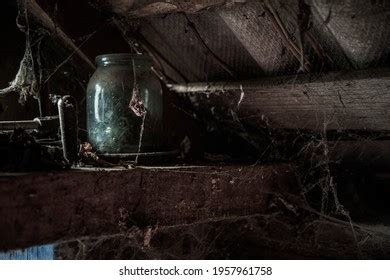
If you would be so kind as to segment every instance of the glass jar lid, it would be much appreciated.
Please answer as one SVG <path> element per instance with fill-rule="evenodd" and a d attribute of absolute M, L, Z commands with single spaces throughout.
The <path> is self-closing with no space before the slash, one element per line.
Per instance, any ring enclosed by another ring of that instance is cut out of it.
<path fill-rule="evenodd" d="M 151 66 L 152 64 L 152 59 L 147 55 L 141 55 L 126 53 L 115 53 L 113 54 L 105 54 L 97 56 L 95 60 L 97 66 L 118 65 L 131 65 L 133 61 L 134 61 L 136 65 L 140 65 Z"/>

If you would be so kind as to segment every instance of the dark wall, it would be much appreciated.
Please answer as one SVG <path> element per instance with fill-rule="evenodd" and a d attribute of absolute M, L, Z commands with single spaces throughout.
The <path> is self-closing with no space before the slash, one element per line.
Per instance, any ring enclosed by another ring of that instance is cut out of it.
<path fill-rule="evenodd" d="M 21 59 L 23 58 L 25 47 L 25 34 L 19 30 L 16 24 L 16 20 L 18 13 L 17 1 L 13 0 L 4 0 L 0 2 L 0 83 L 0 89 L 8 87 L 10 82 L 13 80 L 18 71 Z M 19 102 L 19 97 L 17 93 L 10 93 L 6 95 L 0 95 L 0 120 L 27 119 L 36 117 L 38 113 L 37 106 L 37 102 L 34 100 L 29 100 L 23 107 Z"/>

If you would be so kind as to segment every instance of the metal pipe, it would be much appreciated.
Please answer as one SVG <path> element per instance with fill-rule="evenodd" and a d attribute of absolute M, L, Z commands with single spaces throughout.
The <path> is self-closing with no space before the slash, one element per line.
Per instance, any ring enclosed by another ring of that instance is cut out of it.
<path fill-rule="evenodd" d="M 70 164 L 76 163 L 78 156 L 78 127 L 77 106 L 77 102 L 73 97 L 69 96 L 65 96 L 58 101 L 58 108 L 60 124 L 61 135 L 61 139 L 63 148 L 63 155 L 66 161 Z"/>
<path fill-rule="evenodd" d="M 244 85 L 243 83 L 235 82 L 216 82 L 214 83 L 199 83 L 177 84 L 169 84 L 167 85 L 169 89 L 177 93 L 189 93 L 210 92 L 219 92 L 237 90 L 242 90 Z M 250 83 L 245 83 L 245 88 L 248 89 L 247 87 L 249 86 L 257 88 L 255 83 L 248 84 Z"/>
<path fill-rule="evenodd" d="M 0 124 L 0 131 L 9 131 L 14 130 L 20 128 L 26 130 L 36 130 L 39 128 L 40 124 L 40 123 L 35 120 L 22 120 L 20 121 L 1 121 Z"/>
<path fill-rule="evenodd" d="M 177 84 L 168 84 L 167 87 L 172 91 L 179 93 L 208 93 L 230 91 L 256 91 L 256 93 L 263 93 L 278 92 L 289 93 L 298 89 L 300 90 L 307 87 L 311 88 L 315 87 L 318 91 L 325 90 L 329 91 L 330 89 L 337 94 L 338 90 L 344 92 L 349 89 L 352 95 L 354 90 L 359 90 L 348 85 L 357 83 L 363 80 L 371 81 L 378 80 L 377 87 L 382 87 L 384 92 L 389 82 L 390 72 L 390 68 L 376 68 L 378 69 L 361 70 L 342 72 L 314 73 L 287 76 L 269 77 L 262 78 L 255 80 L 246 80 L 230 82 L 231 81 L 189 83 Z"/>
<path fill-rule="evenodd" d="M 36 118 L 32 120 L 28 120 L 8 121 L 0 121 L 0 131 L 11 131 L 16 129 L 33 130 L 50 131 L 54 129 L 58 128 L 58 116 L 49 116 L 51 117 Z"/>

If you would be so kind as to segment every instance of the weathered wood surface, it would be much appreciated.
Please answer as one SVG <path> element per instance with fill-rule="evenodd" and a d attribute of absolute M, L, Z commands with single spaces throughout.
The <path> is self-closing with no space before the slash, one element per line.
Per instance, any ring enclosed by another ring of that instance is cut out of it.
<path fill-rule="evenodd" d="M 102 1 L 103 7 L 109 8 L 117 14 L 124 16 L 128 18 L 138 18 L 148 16 L 178 12 L 184 12 L 193 13 L 209 8 L 226 5 L 231 5 L 235 3 L 244 3 L 248 0 L 233 0 L 235 1 L 227 0 L 190 0 L 186 1 L 176 0 L 155 1 L 151 0 L 147 1 L 139 1 L 135 0 L 131 1 L 115 0 L 106 0 Z"/>
<path fill-rule="evenodd" d="M 88 238 L 69 243 L 65 242 L 60 244 L 57 248 L 57 257 L 61 259 L 117 259 L 121 260 L 126 259 L 195 259 L 296 259 L 390 259 L 390 241 L 388 227 L 381 225 L 357 225 L 323 216 L 319 216 L 290 206 L 278 201 L 271 215 L 254 215 L 210 221 L 202 223 L 172 227 L 160 227 L 152 229 L 149 233 L 148 246 L 144 244 L 146 231 L 133 231 L 132 235 L 126 234 L 96 238 Z"/>
<path fill-rule="evenodd" d="M 0 249 L 12 249 L 89 236 L 118 233 L 133 225 L 141 227 L 151 225 L 175 225 L 215 219 L 231 215 L 236 216 L 260 213 L 265 213 L 273 196 L 277 194 L 287 201 L 291 195 L 300 197 L 300 190 L 294 168 L 289 165 L 277 165 L 273 166 L 219 167 L 176 169 L 138 169 L 122 171 L 66 171 L 57 173 L 41 174 L 0 176 Z"/>
<path fill-rule="evenodd" d="M 232 92 L 237 94 L 237 100 L 240 109 L 238 113 L 241 120 L 254 123 L 267 124 L 275 128 L 303 129 L 318 130 L 373 130 L 377 131 L 390 130 L 390 68 L 375 69 L 346 72 L 334 72 L 322 74 L 309 74 L 261 79 L 253 81 L 210 83 L 200 83 L 177 85 L 172 85 L 172 90 L 178 92 L 207 93 L 217 93 L 222 94 Z"/>
<path fill-rule="evenodd" d="M 239 8 L 229 9 L 221 9 L 216 13 L 215 17 L 220 18 L 226 24 L 225 29 L 233 33 L 236 38 L 256 62 L 259 68 L 265 73 L 275 75 L 279 75 L 290 68 L 297 68 L 297 62 L 292 53 L 289 52 L 284 43 L 281 36 L 272 24 L 270 17 L 266 12 L 264 8 L 264 1 L 253 1 Z M 281 55 L 283 49 L 287 50 L 285 55 Z M 295 15 L 291 14 L 288 16 L 292 17 Z M 290 22 L 295 21 L 289 18 Z"/>

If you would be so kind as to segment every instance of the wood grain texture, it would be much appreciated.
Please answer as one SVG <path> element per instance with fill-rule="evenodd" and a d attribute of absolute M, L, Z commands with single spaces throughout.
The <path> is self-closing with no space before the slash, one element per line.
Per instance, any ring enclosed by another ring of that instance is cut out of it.
<path fill-rule="evenodd" d="M 261 1 L 255 1 L 233 9 L 219 9 L 218 14 L 226 24 L 227 30 L 233 32 L 237 39 L 257 63 L 266 75 L 280 75 L 294 71 L 300 67 L 291 54 L 287 52 L 283 53 L 284 46 L 281 37 L 275 30 L 271 22 L 270 18 L 266 16 Z"/>
<path fill-rule="evenodd" d="M 267 123 L 270 127 L 277 128 L 322 130 L 371 130 L 375 131 L 390 130 L 390 68 L 383 68 L 345 72 L 334 72 L 322 74 L 310 74 L 270 78 L 253 81 L 210 83 L 200 83 L 177 85 L 172 85 L 172 90 L 178 92 L 217 93 L 221 95 L 232 92 L 237 94 L 237 101 L 242 97 L 238 114 L 241 120 L 260 125 Z"/>
<path fill-rule="evenodd" d="M 121 232 L 125 228 L 134 225 L 141 227 L 152 225 L 173 225 L 197 222 L 229 215 L 237 216 L 266 212 L 271 198 L 275 194 L 282 195 L 300 194 L 299 187 L 293 166 L 287 165 L 276 165 L 274 166 L 239 167 L 216 167 L 184 169 L 139 169 L 123 171 L 67 171 L 58 173 L 0 177 L 0 249 L 12 249 L 73 239 L 85 236 L 96 236 Z"/>
<path fill-rule="evenodd" d="M 108 7 L 115 13 L 128 18 L 137 18 L 162 14 L 181 12 L 194 13 L 206 9 L 218 6 L 231 5 L 237 2 L 242 3 L 248 2 L 245 0 L 187 0 L 186 1 L 176 0 L 154 1 L 156 0 L 142 1 L 138 1 L 134 0 L 130 1 L 122 0 L 107 0 L 105 1 L 101 1 L 103 6 Z"/>

